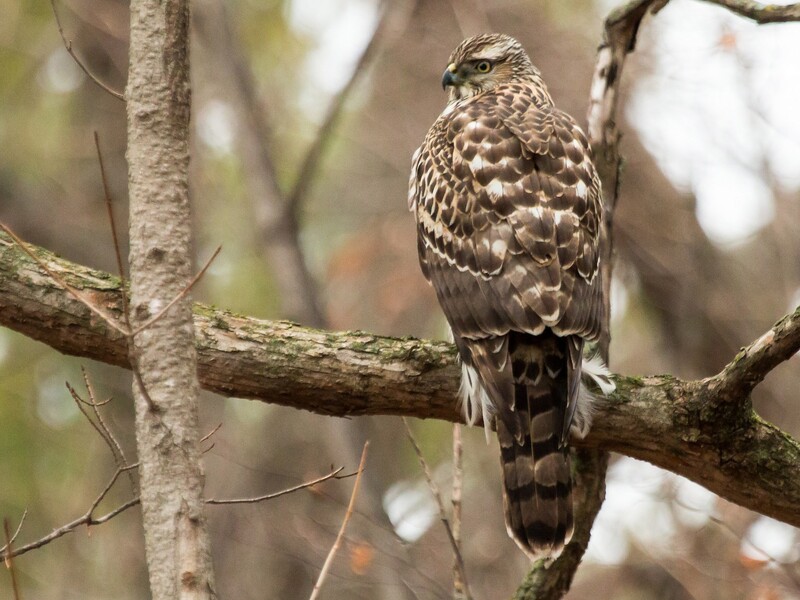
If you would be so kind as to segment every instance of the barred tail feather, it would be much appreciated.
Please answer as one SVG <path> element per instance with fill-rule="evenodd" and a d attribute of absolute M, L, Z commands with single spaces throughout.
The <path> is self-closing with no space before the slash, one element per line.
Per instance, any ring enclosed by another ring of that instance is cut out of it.
<path fill-rule="evenodd" d="M 474 423 L 482 418 L 487 435 L 495 428 L 500 445 L 503 477 L 505 518 L 509 534 L 532 559 L 556 558 L 570 540 L 574 525 L 571 468 L 567 444 L 571 425 L 572 434 L 582 437 L 589 433 L 594 403 L 615 389 L 610 373 L 599 358 L 582 359 L 583 340 L 569 336 L 561 337 L 546 329 L 541 335 L 534 335 L 511 331 L 507 335 L 479 340 L 455 339 L 462 361 L 461 403 L 468 423 Z M 590 391 L 587 381 L 600 390 L 598 396 Z"/>
<path fill-rule="evenodd" d="M 569 455 L 560 449 L 535 460 L 530 451 L 530 446 L 519 444 L 502 422 L 498 420 L 498 438 L 500 442 L 503 467 L 505 521 L 509 535 L 532 560 L 557 557 L 571 537 L 573 529 L 573 505 Z"/>
<path fill-rule="evenodd" d="M 506 422 L 509 418 L 508 413 L 496 421 L 503 471 L 505 516 L 509 534 L 532 559 L 557 557 L 571 537 L 574 523 L 570 461 L 568 449 L 560 443 L 567 393 L 567 366 L 563 342 L 554 336 L 549 338 L 518 335 L 511 339 L 509 345 L 512 367 L 514 394 L 512 414 L 520 425 L 522 435 L 515 435 Z"/>

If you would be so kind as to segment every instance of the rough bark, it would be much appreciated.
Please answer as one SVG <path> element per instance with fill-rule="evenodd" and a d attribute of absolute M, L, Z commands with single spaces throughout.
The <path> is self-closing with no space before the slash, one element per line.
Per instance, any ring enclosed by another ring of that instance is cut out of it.
<path fill-rule="evenodd" d="M 618 392 L 601 405 L 589 436 L 574 445 L 620 452 L 652 463 L 693 480 L 731 501 L 799 527 L 800 521 L 800 443 L 754 413 L 747 393 L 780 359 L 787 359 L 800 348 L 800 307 L 736 357 L 717 377 L 685 382 L 668 375 L 649 377 L 617 377 Z M 455 402 L 460 375 L 452 345 L 409 338 L 396 339 L 360 332 L 333 333 L 305 328 L 291 323 L 258 320 L 197 304 L 193 305 L 200 386 L 222 395 L 256 399 L 335 416 L 400 415 L 456 421 L 462 419 Z M 37 265 L 5 236 L 0 233 L 0 323 L 68 354 L 83 356 L 129 368 L 124 338 L 44 274 Z M 33 249 L 50 268 L 120 320 L 122 316 L 119 282 L 112 276 L 61 260 L 43 249 Z"/>
<path fill-rule="evenodd" d="M 129 75 L 127 92 L 130 217 L 131 327 L 142 325 L 183 290 L 192 277 L 191 230 L 188 189 L 190 91 L 188 49 L 189 9 L 187 0 L 134 0 L 131 4 L 131 30 Z M 203 498 L 204 475 L 200 463 L 197 405 L 198 387 L 191 302 L 187 294 L 157 321 L 134 337 L 129 349 L 138 374 L 133 385 L 136 414 L 136 432 L 145 543 L 152 598 L 159 600 L 215 598 L 214 580 Z"/>

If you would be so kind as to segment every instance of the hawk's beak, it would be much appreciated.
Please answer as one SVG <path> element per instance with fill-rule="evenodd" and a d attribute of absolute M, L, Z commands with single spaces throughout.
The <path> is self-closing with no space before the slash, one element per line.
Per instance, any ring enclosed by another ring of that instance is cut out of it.
<path fill-rule="evenodd" d="M 458 86 L 462 84 L 464 80 L 456 73 L 457 69 L 456 65 L 451 63 L 444 72 L 442 79 L 442 87 L 444 90 L 448 86 Z"/>

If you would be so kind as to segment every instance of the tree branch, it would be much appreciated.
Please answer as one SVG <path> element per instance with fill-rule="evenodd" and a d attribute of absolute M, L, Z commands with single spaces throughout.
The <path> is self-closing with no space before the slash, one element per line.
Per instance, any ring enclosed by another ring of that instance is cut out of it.
<path fill-rule="evenodd" d="M 714 391 L 722 397 L 734 400 L 748 396 L 757 384 L 761 382 L 772 369 L 791 358 L 800 350 L 800 307 L 792 313 L 786 316 L 757 340 L 738 354 L 713 381 Z"/>
<path fill-rule="evenodd" d="M 766 5 L 750 0 L 703 0 L 703 1 L 726 8 L 732 12 L 741 16 L 752 20 L 759 24 L 763 24 L 796 21 L 800 21 L 800 3 L 796 3 L 789 5 L 778 5 L 774 4 Z"/>
<path fill-rule="evenodd" d="M 450 344 L 406 338 L 396 339 L 360 332 L 333 333 L 305 328 L 291 323 L 256 320 L 195 303 L 194 312 L 200 385 L 221 395 L 257 399 L 334 416 L 401 415 L 461 422 L 456 403 L 459 375 L 455 349 Z M 763 347 L 797 343 L 799 312 L 775 325 L 771 342 L 763 336 L 713 379 L 686 382 L 667 375 L 642 378 L 616 377 L 618 391 L 599 407 L 590 436 L 574 445 L 616 451 L 657 465 L 697 482 L 725 498 L 766 515 L 800 527 L 800 443 L 752 412 L 747 395 L 732 398 L 719 392 L 721 384 L 753 369 L 763 374 L 778 356 L 788 357 L 788 350 L 776 352 Z M 78 355 L 129 368 L 125 339 L 47 276 L 31 258 L 4 235 L 0 233 L 0 323 L 67 354 Z M 117 278 L 64 260 L 42 249 L 30 247 L 40 260 L 110 313 L 121 319 L 122 301 Z"/>
<path fill-rule="evenodd" d="M 89 526 L 102 524 L 135 505 L 139 504 L 139 497 L 130 499 L 111 511 L 100 517 L 94 517 L 94 512 L 113 486 L 122 473 L 138 467 L 138 462 L 134 464 L 118 468 L 99 495 L 98 495 L 84 514 L 70 522 L 55 529 L 45 536 L 35 541 L 16 548 L 10 548 L 10 543 L 0 549 L 0 551 L 15 557 L 44 546 L 84 525 Z M 15 538 L 20 531 L 22 522 L 14 536 Z"/>

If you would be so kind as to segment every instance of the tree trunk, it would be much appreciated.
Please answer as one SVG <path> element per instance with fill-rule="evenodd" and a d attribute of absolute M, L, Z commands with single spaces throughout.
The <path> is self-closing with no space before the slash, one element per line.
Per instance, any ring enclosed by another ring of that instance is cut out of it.
<path fill-rule="evenodd" d="M 132 0 L 131 9 L 130 65 L 127 92 L 130 223 L 131 327 L 141 326 L 183 290 L 191 277 L 191 233 L 188 188 L 188 134 L 190 103 L 188 45 L 189 9 L 187 0 Z M 136 411 L 136 434 L 140 468 L 140 483 L 146 553 L 152 596 L 155 600 L 181 598 L 215 598 L 213 573 L 203 500 L 204 475 L 200 463 L 198 435 L 196 358 L 190 296 L 186 295 L 158 320 L 136 336 L 129 348 L 137 373 L 133 388 Z"/>

